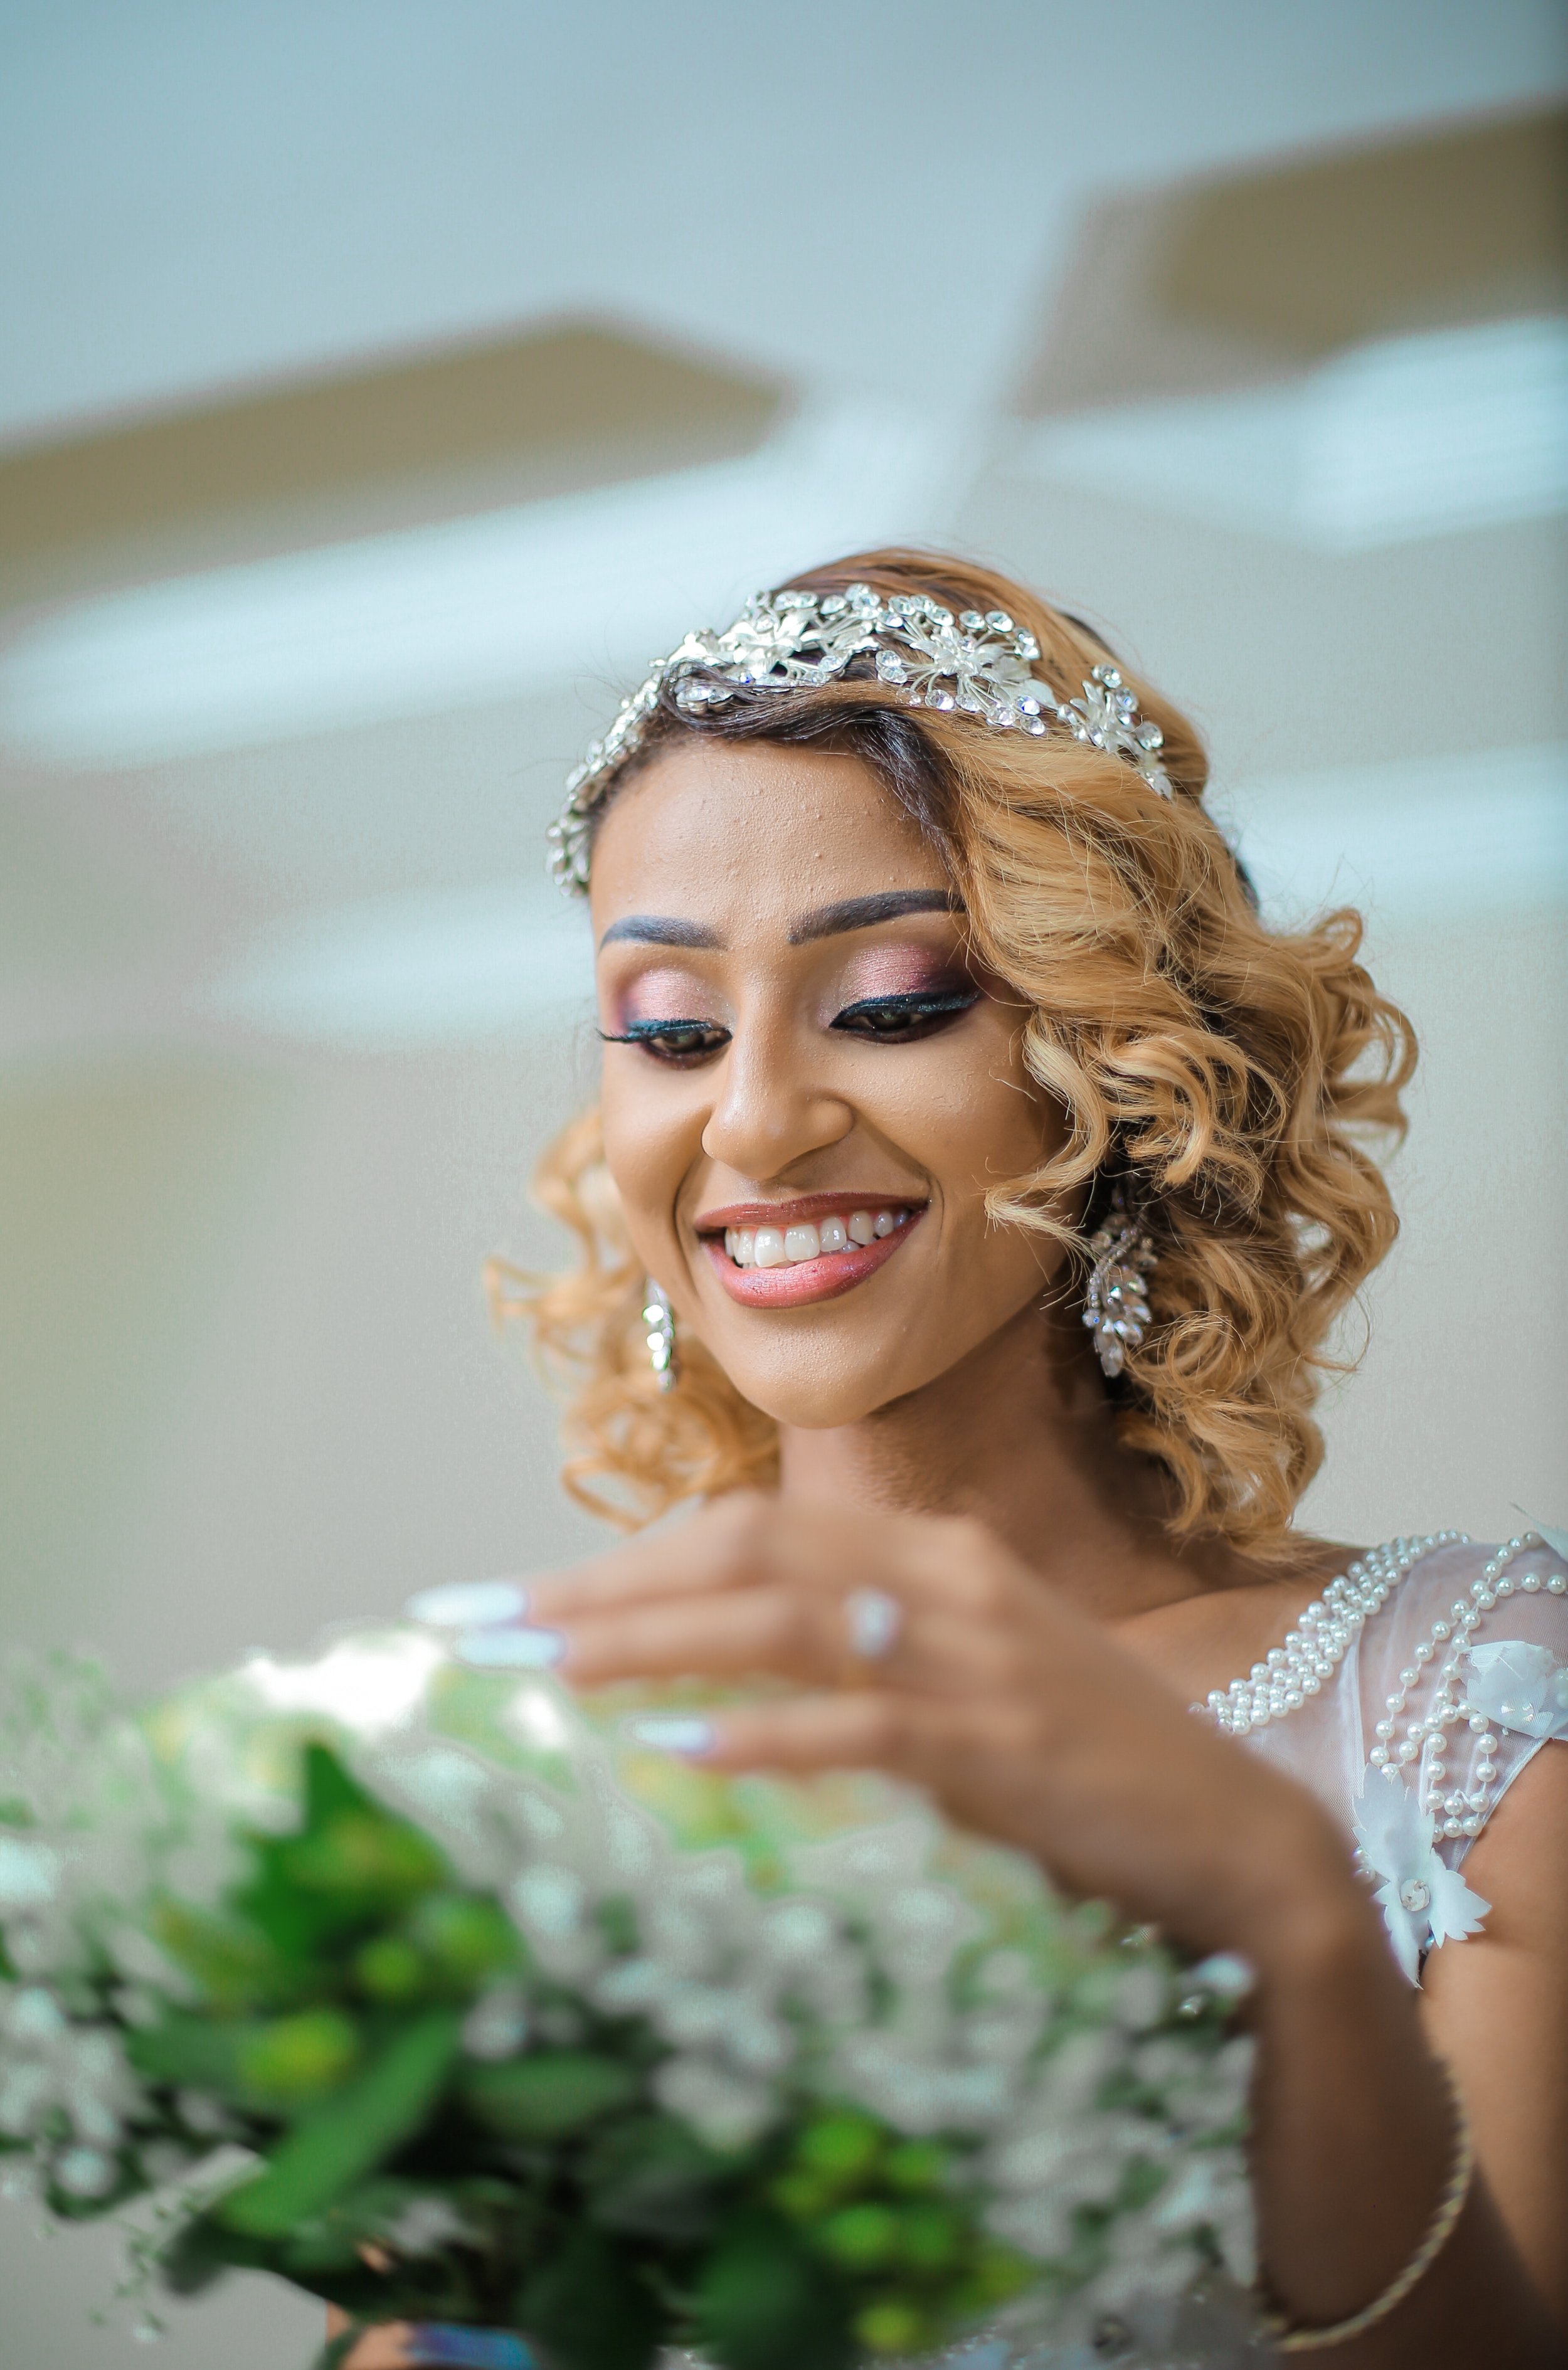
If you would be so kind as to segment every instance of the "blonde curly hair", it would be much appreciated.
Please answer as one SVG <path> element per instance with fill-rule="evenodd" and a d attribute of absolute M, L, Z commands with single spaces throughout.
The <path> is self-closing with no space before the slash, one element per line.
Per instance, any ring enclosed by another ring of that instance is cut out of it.
<path fill-rule="evenodd" d="M 1416 1059 L 1411 1026 L 1360 964 L 1361 918 L 1344 908 L 1297 932 L 1271 931 L 1227 843 L 1201 803 L 1207 761 L 1192 725 L 1125 668 L 1142 711 L 1162 728 L 1172 800 L 1158 799 L 1130 764 L 1063 735 L 1002 734 L 961 713 L 908 709 L 893 685 L 852 678 L 801 692 L 742 694 L 694 719 L 667 698 L 651 721 L 637 768 L 686 733 L 814 742 L 860 754 L 938 848 L 962 898 L 974 953 L 1030 1007 L 1021 1048 L 1029 1072 L 1066 1110 L 1069 1137 L 1060 1152 L 987 1195 L 992 1220 L 1057 1237 L 1078 1256 L 1121 1176 L 1159 1251 L 1150 1288 L 1153 1322 L 1112 1389 L 1122 1442 L 1162 1463 L 1170 1477 L 1172 1536 L 1218 1536 L 1261 1562 L 1287 1555 L 1294 1506 L 1322 1459 L 1312 1412 L 1335 1319 L 1394 1242 L 1398 1224 L 1384 1178 L 1351 1131 L 1404 1128 L 1400 1096 Z M 537 1173 L 537 1198 L 578 1237 L 579 1262 L 569 1273 L 536 1279 L 493 1261 L 489 1283 L 497 1317 L 529 1318 L 545 1363 L 569 1390 L 565 1484 L 576 1500 L 629 1528 L 678 1502 L 774 1480 L 778 1456 L 774 1421 L 744 1398 L 700 1343 L 683 1336 L 679 1387 L 660 1393 L 643 1343 L 642 1278 L 628 1248 L 594 1110 L 573 1122 L 549 1148 Z M 931 592 L 958 611 L 1004 609 L 1040 641 L 1039 673 L 1066 696 L 1108 651 L 1083 625 L 990 570 L 940 555 L 887 549 L 851 558 L 790 581 L 823 592 L 865 581 L 882 594 Z M 1055 1214 L 1084 1186 L 1089 1203 L 1078 1231 Z"/>

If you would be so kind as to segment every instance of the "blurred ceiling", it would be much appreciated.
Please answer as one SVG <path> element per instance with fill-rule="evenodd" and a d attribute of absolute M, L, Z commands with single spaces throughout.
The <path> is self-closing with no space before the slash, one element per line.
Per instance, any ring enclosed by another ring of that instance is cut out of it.
<path fill-rule="evenodd" d="M 808 0 L 788 15 L 617 6 L 193 0 L 11 0 L 0 20 L 0 1041 L 13 1074 L 192 1047 L 420 1041 L 529 1026 L 583 983 L 581 926 L 539 881 L 536 836 L 570 761 L 649 655 L 764 579 L 877 539 L 957 540 L 1088 610 L 1199 716 L 1271 881 L 1307 899 L 1366 879 L 1382 894 L 1486 908 L 1568 880 L 1568 716 L 1560 662 L 1568 378 L 1562 135 L 1568 26 L 1537 0 L 1327 0 L 1312 11 L 984 0 L 960 24 L 940 0 L 908 0 L 896 28 Z M 1425 801 L 1427 865 L 1398 874 L 1414 802 Z M 1475 788 L 1482 752 L 1494 779 L 1483 830 Z M 1454 696 L 1456 651 L 1482 690 Z"/>
<path fill-rule="evenodd" d="M 1357 343 L 1492 321 L 1568 313 L 1568 111 L 1557 104 L 1480 123 L 1446 123 L 1411 134 L 1102 199 L 1086 215 L 1037 352 L 1024 371 L 1015 403 L 1024 418 L 1279 379 Z"/>
<path fill-rule="evenodd" d="M 778 414 L 781 387 L 758 374 L 600 325 L 543 325 L 503 339 L 392 360 L 170 408 L 121 426 L 26 441 L 0 452 L 0 604 L 47 598 L 88 583 L 129 581 L 628 480 L 755 450 Z"/>

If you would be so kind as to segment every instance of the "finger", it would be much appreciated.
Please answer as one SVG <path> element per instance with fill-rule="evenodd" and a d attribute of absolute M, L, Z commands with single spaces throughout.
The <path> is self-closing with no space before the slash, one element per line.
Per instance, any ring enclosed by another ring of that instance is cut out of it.
<path fill-rule="evenodd" d="M 527 1617 L 546 1623 L 573 1620 L 583 1611 L 692 1593 L 716 1594 L 764 1582 L 778 1582 L 839 1597 L 855 1586 L 875 1586 L 913 1601 L 963 1607 L 976 1616 L 1011 1605 L 1018 1593 L 1019 1570 L 1010 1556 L 975 1524 L 837 1508 L 737 1491 L 676 1530 L 623 1545 L 566 1572 L 542 1575 L 528 1590 Z"/>
<path fill-rule="evenodd" d="M 411 2331 L 406 2324 L 393 2322 L 370 2330 L 352 2350 L 345 2362 L 344 2370 L 409 2370 L 417 2358 L 410 2349 Z M 337 2333 L 329 2322 L 329 2334 Z"/>
<path fill-rule="evenodd" d="M 552 1635 L 559 1643 L 551 1659 L 573 1684 L 589 1688 L 623 1679 L 692 1676 L 724 1678 L 764 1674 L 808 1684 L 842 1683 L 862 1677 L 872 1663 L 883 1683 L 948 1695 L 997 1687 L 1016 1674 L 1017 1648 L 1011 1638 L 940 1612 L 905 1608 L 892 1597 L 882 1600 L 897 1616 L 883 1651 L 872 1657 L 856 1651 L 853 1599 L 782 1587 L 756 1586 L 716 1597 L 682 1597 L 564 1621 Z M 540 1631 L 542 1660 L 551 1633 Z"/>
<path fill-rule="evenodd" d="M 950 1705 L 885 1690 L 866 1690 L 801 1697 L 788 1702 L 727 1709 L 721 1715 L 689 1714 L 647 1715 L 633 1725 L 638 1741 L 720 1770 L 767 1769 L 797 1773 L 846 1768 L 876 1768 L 938 1785 L 947 1765 L 971 1735 L 971 1728 Z"/>

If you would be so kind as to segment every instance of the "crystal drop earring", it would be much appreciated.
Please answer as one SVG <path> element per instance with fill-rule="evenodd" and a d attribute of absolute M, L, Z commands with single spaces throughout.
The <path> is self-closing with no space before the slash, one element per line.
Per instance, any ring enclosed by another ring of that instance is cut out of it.
<path fill-rule="evenodd" d="M 1093 1261 L 1086 1290 L 1082 1323 L 1092 1331 L 1096 1353 L 1108 1380 L 1123 1373 L 1127 1352 L 1142 1344 L 1150 1317 L 1146 1282 L 1158 1259 L 1153 1244 L 1129 1202 L 1124 1184 L 1119 1180 L 1114 1186 L 1106 1217 L 1088 1244 Z"/>
<path fill-rule="evenodd" d="M 663 1290 L 651 1276 L 645 1279 L 645 1303 L 641 1315 L 647 1329 L 646 1339 L 649 1360 L 662 1393 L 674 1388 L 677 1377 L 674 1327 L 671 1304 Z"/>

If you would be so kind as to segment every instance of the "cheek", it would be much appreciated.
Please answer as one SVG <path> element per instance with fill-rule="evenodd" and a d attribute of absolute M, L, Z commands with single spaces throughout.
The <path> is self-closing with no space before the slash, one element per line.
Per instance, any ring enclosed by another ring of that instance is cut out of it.
<path fill-rule="evenodd" d="M 889 1059 L 885 1121 L 943 1188 L 944 1198 L 958 1206 L 1052 1156 L 1065 1142 L 1067 1131 L 1062 1109 L 1029 1076 L 1019 1055 L 1017 1021 L 1010 1013 L 993 1005 L 978 1007 L 969 1026 L 932 1043 L 933 1059 L 899 1075 Z"/>
<path fill-rule="evenodd" d="M 685 1112 L 677 1098 L 651 1089 L 668 1081 L 640 1076 L 643 1056 L 631 1055 L 607 1064 L 601 1097 L 605 1158 L 628 1226 L 641 1255 L 649 1258 L 673 1237 L 675 1199 L 700 1142 L 700 1125 Z"/>

